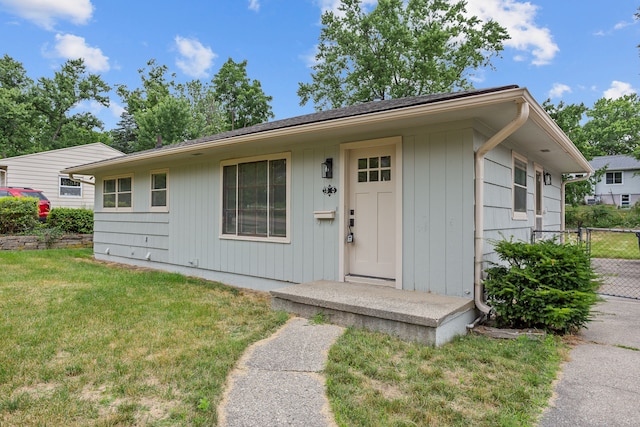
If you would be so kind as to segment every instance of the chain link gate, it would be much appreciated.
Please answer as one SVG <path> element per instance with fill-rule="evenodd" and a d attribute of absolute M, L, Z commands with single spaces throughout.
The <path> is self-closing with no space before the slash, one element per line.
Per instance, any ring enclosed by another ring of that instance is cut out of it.
<path fill-rule="evenodd" d="M 629 298 L 640 299 L 640 230 L 601 229 L 597 228 L 581 228 L 574 230 L 533 230 L 531 240 L 533 242 L 548 238 L 557 238 L 560 242 L 584 245 L 585 249 L 590 256 L 592 265 L 602 283 L 597 292 L 601 294 Z"/>
<path fill-rule="evenodd" d="M 595 228 L 586 228 L 587 245 L 591 258 L 592 265 L 595 271 L 599 276 L 602 284 L 598 290 L 600 294 L 631 298 L 640 299 L 640 230 L 603 229 Z"/>

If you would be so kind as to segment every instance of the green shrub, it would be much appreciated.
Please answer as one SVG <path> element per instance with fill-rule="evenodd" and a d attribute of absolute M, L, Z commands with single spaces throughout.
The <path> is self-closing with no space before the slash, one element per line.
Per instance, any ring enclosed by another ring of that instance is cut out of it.
<path fill-rule="evenodd" d="M 33 198 L 4 197 L 0 199 L 0 234 L 10 234 L 21 233 L 36 228 L 38 225 L 39 212 L 38 199 Z"/>
<path fill-rule="evenodd" d="M 53 208 L 50 212 L 47 219 L 47 226 L 61 230 L 66 233 L 72 233 L 89 234 L 93 233 L 93 211 L 88 209 L 60 208 Z"/>
<path fill-rule="evenodd" d="M 488 303 L 495 309 L 498 326 L 517 328 L 536 328 L 559 333 L 572 332 L 584 326 L 590 319 L 590 308 L 599 300 L 595 290 L 599 284 L 591 267 L 589 257 L 581 245 L 562 244 L 549 240 L 532 244 L 505 240 L 497 243 L 495 248 L 500 257 L 507 265 L 496 265 L 488 269 L 488 277 L 485 283 Z"/>

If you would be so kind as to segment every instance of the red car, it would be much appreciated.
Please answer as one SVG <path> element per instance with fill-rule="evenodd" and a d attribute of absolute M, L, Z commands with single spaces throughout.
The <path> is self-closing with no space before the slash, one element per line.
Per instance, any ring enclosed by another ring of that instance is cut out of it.
<path fill-rule="evenodd" d="M 30 197 L 39 199 L 39 218 L 41 221 L 45 221 L 47 216 L 49 213 L 51 206 L 50 202 L 47 198 L 41 191 L 26 187 L 0 187 L 0 197 Z"/>

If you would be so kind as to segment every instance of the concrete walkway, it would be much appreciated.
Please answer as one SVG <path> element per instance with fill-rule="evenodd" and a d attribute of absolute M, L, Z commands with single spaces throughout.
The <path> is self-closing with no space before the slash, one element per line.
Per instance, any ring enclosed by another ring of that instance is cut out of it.
<path fill-rule="evenodd" d="M 543 415 L 539 425 L 545 427 L 578 426 L 582 427 L 597 426 L 640 426 L 640 301 L 636 300 L 612 297 L 606 297 L 606 301 L 598 304 L 595 318 L 579 336 L 584 341 L 570 351 L 570 360 L 564 364 L 560 378 L 555 387 L 555 394 L 550 407 Z"/>
<path fill-rule="evenodd" d="M 238 366 L 229 377 L 225 394 L 218 409 L 220 426 L 235 427 L 249 427 L 292 426 L 319 427 L 336 426 L 326 396 L 324 378 L 320 373 L 324 368 L 329 348 L 344 331 L 342 327 L 326 324 L 310 324 L 307 319 L 293 318 L 274 335 L 251 346 L 243 356 Z"/>

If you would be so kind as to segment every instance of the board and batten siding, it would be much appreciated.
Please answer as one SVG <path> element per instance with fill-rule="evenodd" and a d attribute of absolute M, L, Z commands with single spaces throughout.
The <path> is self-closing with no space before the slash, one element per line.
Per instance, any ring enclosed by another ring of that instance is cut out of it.
<path fill-rule="evenodd" d="M 494 243 L 503 239 L 518 241 L 531 242 L 531 232 L 535 229 L 535 172 L 536 164 L 524 154 L 516 151 L 515 153 L 527 159 L 527 220 L 513 219 L 513 197 L 512 193 L 513 177 L 513 152 L 508 143 L 503 143 L 488 153 L 485 158 L 484 205 L 484 259 L 488 262 L 499 262 L 498 258 L 493 249 Z M 561 226 L 561 209 L 560 192 L 561 174 L 552 172 L 552 185 L 543 185 L 543 208 L 542 225 L 544 230 L 559 231 Z M 543 165 L 537 166 L 543 169 Z"/>
<path fill-rule="evenodd" d="M 92 209 L 94 204 L 94 185 L 81 183 L 81 196 L 60 196 L 59 178 L 67 176 L 60 173 L 62 169 L 118 156 L 122 153 L 101 143 L 88 144 L 9 158 L 0 159 L 0 167 L 6 170 L 6 186 L 27 187 L 41 190 L 50 201 L 52 207 L 85 208 Z M 94 177 L 77 175 L 76 178 L 86 181 L 92 181 Z"/>
<path fill-rule="evenodd" d="M 403 139 L 403 201 L 404 205 L 403 268 L 403 289 L 473 298 L 474 187 L 473 138 L 472 128 L 435 131 L 426 130 Z"/>
<path fill-rule="evenodd" d="M 326 179 L 320 178 L 320 164 L 328 157 L 338 158 L 338 143 L 300 148 L 285 147 L 262 153 L 240 151 L 219 156 L 200 156 L 188 162 L 172 163 L 167 169 L 169 186 L 169 208 L 167 213 L 149 212 L 150 200 L 150 175 L 156 168 L 129 171 L 121 170 L 113 175 L 133 174 L 134 199 L 132 212 L 103 212 L 96 207 L 96 231 L 94 239 L 94 251 L 97 257 L 107 259 L 113 257 L 143 265 L 147 262 L 164 264 L 168 269 L 241 286 L 261 288 L 260 280 L 300 283 L 319 279 L 338 280 L 337 221 L 318 220 L 312 215 L 315 210 L 337 210 L 338 199 L 324 194 L 321 189 L 328 185 L 339 186 L 338 178 Z M 221 184 L 220 161 L 228 159 L 289 151 L 291 158 L 291 176 L 290 243 L 239 240 L 220 238 L 221 204 Z M 102 189 L 96 188 L 97 206 L 101 203 Z M 100 182 L 106 176 L 98 176 Z"/>

